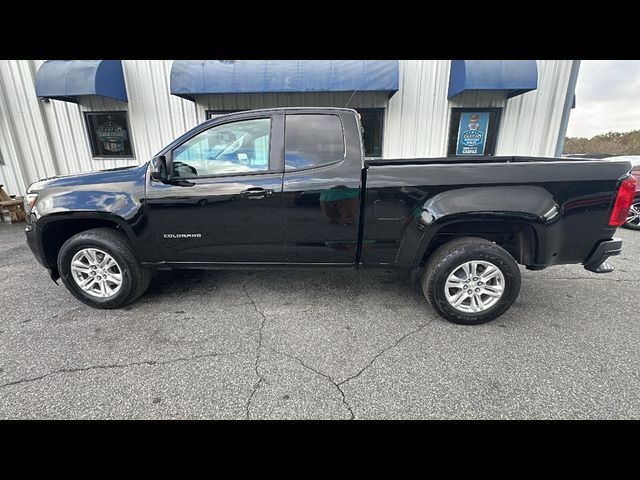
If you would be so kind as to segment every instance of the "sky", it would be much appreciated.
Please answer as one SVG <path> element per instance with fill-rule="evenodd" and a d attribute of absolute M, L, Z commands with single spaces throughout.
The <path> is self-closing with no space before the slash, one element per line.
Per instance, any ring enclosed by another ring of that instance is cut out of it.
<path fill-rule="evenodd" d="M 575 137 L 591 137 L 598 134 L 613 131 L 623 132 L 633 130 L 640 130 L 640 60 L 582 60 L 580 66 L 576 89 L 576 107 L 571 112 L 566 136 Z"/>

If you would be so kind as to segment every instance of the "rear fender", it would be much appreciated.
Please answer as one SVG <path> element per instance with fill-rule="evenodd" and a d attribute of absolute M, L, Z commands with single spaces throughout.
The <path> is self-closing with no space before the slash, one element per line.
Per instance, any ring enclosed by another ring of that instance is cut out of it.
<path fill-rule="evenodd" d="M 560 208 L 548 191 L 539 186 L 499 186 L 495 187 L 474 187 L 449 190 L 440 193 L 428 199 L 414 209 L 411 220 L 407 223 L 395 263 L 397 267 L 415 269 L 419 267 L 434 238 L 444 228 L 455 223 L 492 221 L 527 224 L 535 230 L 538 243 L 537 252 L 544 245 L 547 226 L 556 222 L 560 217 Z"/>

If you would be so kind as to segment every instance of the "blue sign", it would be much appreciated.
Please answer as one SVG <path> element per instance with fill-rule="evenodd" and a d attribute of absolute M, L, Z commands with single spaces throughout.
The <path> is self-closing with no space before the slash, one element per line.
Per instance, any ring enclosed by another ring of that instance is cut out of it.
<path fill-rule="evenodd" d="M 456 155 L 484 155 L 487 134 L 489 122 L 489 112 L 462 112 L 460 118 L 458 133 Z"/>

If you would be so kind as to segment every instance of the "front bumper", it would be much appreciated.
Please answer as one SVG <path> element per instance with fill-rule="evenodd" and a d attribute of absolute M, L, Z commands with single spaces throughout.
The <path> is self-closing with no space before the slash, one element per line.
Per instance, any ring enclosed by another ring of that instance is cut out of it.
<path fill-rule="evenodd" d="M 597 273 L 608 273 L 613 271 L 613 267 L 606 263 L 606 260 L 611 256 L 619 255 L 622 250 L 622 240 L 618 238 L 613 238 L 613 239 L 600 242 L 597 246 L 592 254 L 584 261 L 584 269 Z"/>
<path fill-rule="evenodd" d="M 42 236 L 40 230 L 35 223 L 29 221 L 25 229 L 25 232 L 28 245 L 35 257 L 38 262 L 42 265 L 48 269 L 43 247 L 41 241 Z"/>

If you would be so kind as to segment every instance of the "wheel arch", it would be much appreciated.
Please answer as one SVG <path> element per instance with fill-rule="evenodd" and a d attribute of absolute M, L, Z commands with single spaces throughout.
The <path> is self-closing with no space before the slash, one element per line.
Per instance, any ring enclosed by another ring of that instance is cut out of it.
<path fill-rule="evenodd" d="M 57 265 L 57 259 L 60 249 L 66 240 L 79 233 L 88 230 L 96 228 L 110 228 L 124 233 L 131 244 L 133 245 L 135 240 L 135 236 L 127 222 L 123 218 L 110 214 L 105 214 L 94 213 L 87 215 L 76 214 L 72 215 L 53 215 L 42 218 L 39 227 L 41 230 L 40 240 L 46 266 L 51 270 L 51 275 L 54 280 L 60 277 Z"/>
<path fill-rule="evenodd" d="M 442 245 L 452 240 L 463 237 L 479 237 L 493 242 L 506 250 L 518 264 L 529 265 L 535 264 L 540 246 L 540 240 L 539 224 L 527 216 L 518 215 L 484 214 L 480 213 L 456 218 L 443 218 L 427 230 L 423 236 L 411 263 L 411 269 L 418 269 L 422 267 L 433 252 Z"/>

